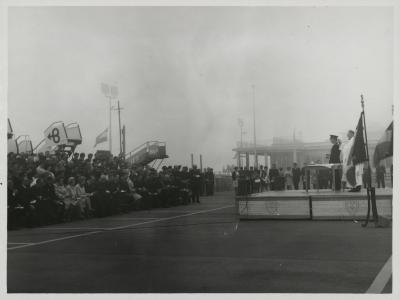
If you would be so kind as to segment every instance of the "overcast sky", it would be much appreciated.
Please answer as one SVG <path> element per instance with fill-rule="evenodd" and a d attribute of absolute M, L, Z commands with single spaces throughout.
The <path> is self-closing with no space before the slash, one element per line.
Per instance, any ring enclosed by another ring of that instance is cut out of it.
<path fill-rule="evenodd" d="M 120 102 L 123 107 L 122 120 L 127 129 L 127 151 L 148 140 L 166 140 L 170 163 L 190 164 L 190 153 L 194 153 L 198 164 L 198 154 L 203 154 L 204 166 L 212 166 L 219 170 L 224 165 L 234 163 L 232 149 L 240 138 L 237 118 L 244 118 L 247 141 L 252 139 L 252 95 L 251 84 L 255 84 L 257 139 L 266 141 L 274 136 L 292 136 L 294 128 L 307 141 L 323 141 L 331 132 L 341 132 L 355 127 L 360 111 L 360 92 L 365 95 L 367 124 L 370 130 L 383 130 L 392 119 L 393 85 L 393 14 L 391 8 L 367 7 L 323 8 L 221 7 L 106 7 L 102 8 L 88 7 L 9 8 L 8 112 L 16 134 L 29 134 L 35 146 L 42 138 L 44 129 L 54 121 L 79 122 L 83 136 L 83 143 L 77 151 L 93 152 L 95 137 L 108 126 L 108 100 L 101 94 L 100 83 L 105 82 L 114 83 L 119 87 Z M 117 122 L 114 122 L 114 150 L 118 148 L 117 133 Z M 99 149 L 108 147 L 106 142 Z"/>

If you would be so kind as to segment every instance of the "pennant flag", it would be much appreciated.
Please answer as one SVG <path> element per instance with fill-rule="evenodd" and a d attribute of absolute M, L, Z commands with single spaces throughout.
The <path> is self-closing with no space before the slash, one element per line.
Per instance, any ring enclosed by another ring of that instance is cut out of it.
<path fill-rule="evenodd" d="M 364 138 L 363 116 L 363 114 L 361 113 L 356 130 L 353 147 L 352 147 L 350 156 L 352 159 L 353 164 L 355 165 L 368 161 L 366 150 L 366 146 Z"/>
<path fill-rule="evenodd" d="M 391 123 L 385 131 L 384 135 L 381 138 L 375 148 L 373 161 L 375 167 L 378 166 L 380 161 L 385 158 L 393 156 L 393 120 Z"/>
<path fill-rule="evenodd" d="M 13 131 L 10 121 L 9 117 L 8 120 L 8 130 L 7 135 L 8 139 L 11 139 L 13 136 Z"/>
<path fill-rule="evenodd" d="M 96 137 L 96 139 L 94 147 L 95 147 L 99 144 L 104 142 L 107 141 L 108 132 L 108 128 L 106 129 Z"/>

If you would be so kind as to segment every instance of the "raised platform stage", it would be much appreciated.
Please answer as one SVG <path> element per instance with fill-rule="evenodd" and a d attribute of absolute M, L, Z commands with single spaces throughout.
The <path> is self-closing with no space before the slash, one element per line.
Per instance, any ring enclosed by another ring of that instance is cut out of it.
<path fill-rule="evenodd" d="M 236 196 L 236 205 L 238 214 L 241 219 L 310 219 L 365 220 L 367 212 L 367 193 L 365 189 L 358 193 L 351 193 L 346 191 L 318 190 L 310 190 L 307 192 L 303 190 L 289 190 L 287 191 L 271 191 L 243 196 Z M 392 189 L 376 189 L 376 198 L 378 214 L 392 219 Z"/>

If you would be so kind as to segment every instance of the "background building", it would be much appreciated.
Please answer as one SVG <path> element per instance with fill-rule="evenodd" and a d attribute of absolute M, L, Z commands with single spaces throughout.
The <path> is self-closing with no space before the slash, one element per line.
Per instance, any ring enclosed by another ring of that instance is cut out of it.
<path fill-rule="evenodd" d="M 318 142 L 305 142 L 297 138 L 274 137 L 272 141 L 269 145 L 257 145 L 256 150 L 254 144 L 237 142 L 237 147 L 233 149 L 238 166 L 254 166 L 254 154 L 257 153 L 259 165 L 268 165 L 275 164 L 279 167 L 284 167 L 292 166 L 293 162 L 297 162 L 300 167 L 304 163 L 329 163 L 329 155 L 332 145 L 329 140 Z M 368 139 L 369 152 L 371 163 L 372 168 L 373 164 L 372 160 L 375 147 L 379 139 L 374 137 L 372 139 Z M 392 163 L 392 159 L 391 158 L 381 161 L 388 169 Z"/>

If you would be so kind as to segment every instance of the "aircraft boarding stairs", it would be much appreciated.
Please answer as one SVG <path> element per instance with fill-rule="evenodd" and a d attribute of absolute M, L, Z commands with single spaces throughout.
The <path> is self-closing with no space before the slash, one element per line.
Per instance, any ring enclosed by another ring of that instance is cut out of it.
<path fill-rule="evenodd" d="M 158 141 L 149 141 L 142 144 L 126 154 L 125 158 L 130 164 L 137 165 L 149 165 L 153 168 L 158 169 L 161 164 L 165 158 L 168 158 L 168 155 L 166 155 L 166 143 Z"/>

